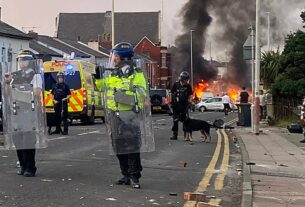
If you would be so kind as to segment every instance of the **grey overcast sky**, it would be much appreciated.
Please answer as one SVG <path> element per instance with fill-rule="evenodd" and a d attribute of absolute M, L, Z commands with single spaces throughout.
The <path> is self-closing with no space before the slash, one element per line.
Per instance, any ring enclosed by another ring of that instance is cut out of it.
<path fill-rule="evenodd" d="M 37 27 L 33 30 L 41 34 L 53 36 L 55 31 L 55 17 L 61 12 L 65 12 L 69 13 L 76 12 L 82 13 L 87 12 L 103 12 L 111 10 L 112 0 L 0 0 L 0 4 L 2 8 L 2 20 L 7 23 L 21 30 L 29 31 L 29 27 Z M 163 8 L 162 38 L 162 42 L 164 45 L 173 44 L 177 31 L 180 31 L 179 26 L 180 22 L 177 15 L 184 4 L 188 0 L 163 0 Z M 115 10 L 119 12 L 151 11 L 157 11 L 162 10 L 162 0 L 115 0 Z"/>

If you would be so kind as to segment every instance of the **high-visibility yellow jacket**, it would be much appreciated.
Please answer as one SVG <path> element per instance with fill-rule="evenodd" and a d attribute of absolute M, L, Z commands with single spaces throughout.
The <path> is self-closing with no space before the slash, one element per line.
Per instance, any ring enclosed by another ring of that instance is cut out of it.
<path fill-rule="evenodd" d="M 102 79 L 96 79 L 95 82 L 96 86 L 98 90 L 98 91 L 102 91 L 102 87 L 103 81 Z"/>
<path fill-rule="evenodd" d="M 142 109 L 144 104 L 144 99 L 148 96 L 147 91 L 147 83 L 144 75 L 142 71 L 139 72 L 135 70 L 133 74 L 127 77 L 120 77 L 117 75 L 111 76 L 107 78 L 104 79 L 102 85 L 102 89 L 105 93 L 106 99 L 106 107 L 111 110 L 116 111 L 128 111 L 133 110 L 134 106 L 128 104 L 116 103 L 114 99 L 115 90 L 119 90 L 123 89 L 124 90 L 126 95 L 135 96 L 137 100 L 137 104 L 140 109 Z"/>

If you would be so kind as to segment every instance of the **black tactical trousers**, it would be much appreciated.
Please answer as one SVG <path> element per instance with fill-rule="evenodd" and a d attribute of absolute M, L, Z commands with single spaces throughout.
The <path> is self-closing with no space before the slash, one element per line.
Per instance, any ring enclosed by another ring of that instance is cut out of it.
<path fill-rule="evenodd" d="M 59 101 L 54 107 L 55 114 L 56 120 L 56 130 L 60 130 L 61 128 L 60 129 L 61 122 L 63 122 L 64 130 L 64 132 L 68 132 L 68 120 L 67 122 L 68 114 L 68 105 L 67 101 Z"/>
<path fill-rule="evenodd" d="M 34 149 L 23 149 L 19 150 L 15 150 L 17 151 L 17 155 L 19 160 L 20 166 L 22 170 L 30 172 L 35 173 L 37 169 L 35 165 L 35 154 L 36 150 Z"/>
<path fill-rule="evenodd" d="M 178 133 L 178 129 L 179 121 L 184 122 L 188 114 L 188 108 L 186 104 L 185 105 L 181 105 L 173 106 L 173 122 L 172 131 L 177 134 Z"/>
<path fill-rule="evenodd" d="M 142 167 L 141 162 L 140 153 L 131 153 L 129 154 L 120 154 L 116 155 L 119 160 L 120 167 L 122 175 L 129 177 L 132 179 L 139 179 L 141 176 Z"/>

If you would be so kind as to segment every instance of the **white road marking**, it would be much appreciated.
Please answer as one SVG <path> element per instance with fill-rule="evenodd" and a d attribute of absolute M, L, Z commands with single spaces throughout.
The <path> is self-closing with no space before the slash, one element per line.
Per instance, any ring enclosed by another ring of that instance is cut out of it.
<path fill-rule="evenodd" d="M 88 134 L 90 133 L 87 132 L 85 133 L 77 134 L 77 136 L 89 135 Z"/>
<path fill-rule="evenodd" d="M 63 137 L 51 138 L 48 140 L 51 141 L 64 139 L 71 138 L 67 136 L 61 136 Z"/>

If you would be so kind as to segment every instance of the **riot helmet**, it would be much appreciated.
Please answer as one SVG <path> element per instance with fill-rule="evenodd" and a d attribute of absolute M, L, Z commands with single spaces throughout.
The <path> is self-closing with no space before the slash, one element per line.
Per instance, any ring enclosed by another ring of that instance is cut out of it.
<path fill-rule="evenodd" d="M 32 52 L 29 50 L 22 50 L 18 53 L 17 57 L 18 67 L 18 69 L 26 69 L 30 68 L 34 69 L 35 67 L 34 62 L 36 58 L 36 55 Z"/>
<path fill-rule="evenodd" d="M 131 60 L 134 55 L 134 52 L 133 47 L 130 43 L 126 42 L 122 42 L 117 44 L 112 48 L 109 60 L 109 63 L 108 67 L 110 68 L 114 68 L 123 62 L 127 62 Z"/>
<path fill-rule="evenodd" d="M 63 83 L 64 81 L 65 74 L 62 72 L 58 72 L 56 76 L 58 84 L 59 83 Z"/>
<path fill-rule="evenodd" d="M 189 81 L 190 80 L 190 76 L 188 72 L 184 71 L 180 73 L 179 80 L 182 81 Z"/>

